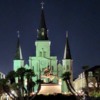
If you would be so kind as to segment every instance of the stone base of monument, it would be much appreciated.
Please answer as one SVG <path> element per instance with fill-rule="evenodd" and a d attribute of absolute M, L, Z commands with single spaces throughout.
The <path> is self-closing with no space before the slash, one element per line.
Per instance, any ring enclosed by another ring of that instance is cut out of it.
<path fill-rule="evenodd" d="M 54 94 L 61 93 L 61 85 L 57 84 L 52 84 L 54 83 L 50 84 L 43 84 L 41 85 L 41 89 L 38 94 L 45 94 L 43 95 Z"/>

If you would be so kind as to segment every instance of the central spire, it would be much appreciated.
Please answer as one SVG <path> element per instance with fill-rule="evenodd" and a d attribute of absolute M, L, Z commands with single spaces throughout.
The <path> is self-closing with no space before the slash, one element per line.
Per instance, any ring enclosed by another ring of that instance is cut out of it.
<path fill-rule="evenodd" d="M 38 32 L 37 40 L 48 40 L 47 31 L 47 29 L 45 21 L 44 10 L 44 5 L 43 7 L 44 3 L 43 1 L 41 4 L 41 11 L 40 24 L 37 32 Z"/>

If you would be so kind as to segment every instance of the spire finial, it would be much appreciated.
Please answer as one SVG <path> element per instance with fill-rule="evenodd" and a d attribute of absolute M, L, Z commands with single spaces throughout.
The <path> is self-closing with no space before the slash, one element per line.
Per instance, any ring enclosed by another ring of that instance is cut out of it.
<path fill-rule="evenodd" d="M 66 36 L 68 39 L 68 31 L 66 31 Z"/>
<path fill-rule="evenodd" d="M 20 34 L 19 29 L 17 32 L 19 38 L 20 36 L 19 32 Z"/>
<path fill-rule="evenodd" d="M 44 7 L 44 2 L 42 0 L 41 5 L 42 10 Z"/>

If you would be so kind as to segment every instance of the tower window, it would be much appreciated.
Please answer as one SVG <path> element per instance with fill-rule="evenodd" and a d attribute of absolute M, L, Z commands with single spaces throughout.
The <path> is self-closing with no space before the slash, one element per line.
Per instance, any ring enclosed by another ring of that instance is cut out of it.
<path fill-rule="evenodd" d="M 67 64 L 66 68 L 67 66 L 67 70 L 69 70 L 69 66 Z"/>
<path fill-rule="evenodd" d="M 44 58 L 46 56 L 46 52 L 44 50 Z"/>

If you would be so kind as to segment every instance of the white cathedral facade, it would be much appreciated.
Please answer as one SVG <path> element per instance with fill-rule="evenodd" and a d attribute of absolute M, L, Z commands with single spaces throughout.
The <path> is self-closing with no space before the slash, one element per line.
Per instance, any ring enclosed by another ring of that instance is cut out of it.
<path fill-rule="evenodd" d="M 58 86 L 60 89 L 59 93 L 60 92 L 67 92 L 68 90 L 65 83 L 62 79 L 62 77 L 61 77 L 64 72 L 69 71 L 71 74 L 71 78 L 73 81 L 73 73 L 72 69 L 73 65 L 73 61 L 71 57 L 70 49 L 68 41 L 68 37 L 67 35 L 66 40 L 64 54 L 64 58 L 62 59 L 62 63 L 58 63 L 57 56 L 55 56 L 51 55 L 51 50 L 50 52 L 51 45 L 51 41 L 49 39 L 48 35 L 47 26 L 45 20 L 44 10 L 42 6 L 41 11 L 40 24 L 38 29 L 37 32 L 37 36 L 39 37 L 36 37 L 37 39 L 34 44 L 36 48 L 36 55 L 30 56 L 29 57 L 29 63 L 27 64 L 26 65 L 22 56 L 21 46 L 20 45 L 19 37 L 18 35 L 17 48 L 15 57 L 13 61 L 13 68 L 15 72 L 18 68 L 19 68 L 23 67 L 27 69 L 32 69 L 34 72 L 36 76 L 36 77 L 32 79 L 35 81 L 38 79 L 44 80 L 43 81 L 43 82 L 42 86 L 46 86 L 47 85 L 52 88 L 53 84 L 54 86 Z M 37 86 L 35 86 L 35 90 L 37 90 Z M 56 90 L 55 92 L 57 92 Z"/>

